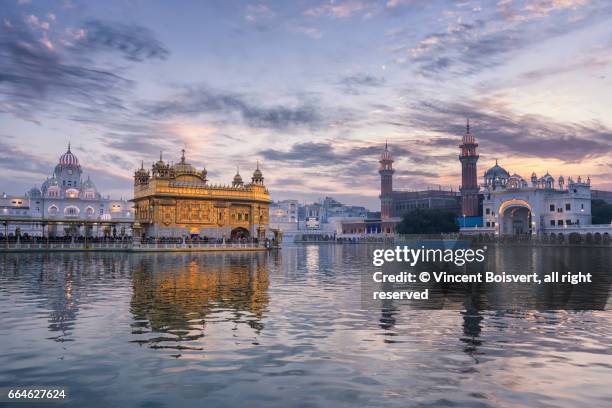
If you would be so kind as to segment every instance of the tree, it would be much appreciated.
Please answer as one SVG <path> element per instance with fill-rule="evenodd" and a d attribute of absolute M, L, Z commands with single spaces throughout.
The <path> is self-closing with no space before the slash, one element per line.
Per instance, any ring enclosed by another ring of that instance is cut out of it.
<path fill-rule="evenodd" d="M 612 223 L 612 205 L 601 199 L 595 199 L 591 201 L 592 224 L 608 224 Z"/>
<path fill-rule="evenodd" d="M 450 211 L 435 209 L 416 209 L 405 214 L 397 227 L 397 232 L 401 234 L 435 234 L 455 232 L 459 231 L 459 227 L 456 221 L 456 214 Z"/>

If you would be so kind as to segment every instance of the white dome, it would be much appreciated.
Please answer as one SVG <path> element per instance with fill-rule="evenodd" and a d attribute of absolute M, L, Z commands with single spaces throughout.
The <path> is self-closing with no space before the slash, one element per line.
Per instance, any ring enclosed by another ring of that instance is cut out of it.
<path fill-rule="evenodd" d="M 73 167 L 77 167 L 79 166 L 79 162 L 77 157 L 71 152 L 71 148 L 69 143 L 67 152 L 60 156 L 59 163 L 60 166 L 67 167 L 71 166 Z"/>

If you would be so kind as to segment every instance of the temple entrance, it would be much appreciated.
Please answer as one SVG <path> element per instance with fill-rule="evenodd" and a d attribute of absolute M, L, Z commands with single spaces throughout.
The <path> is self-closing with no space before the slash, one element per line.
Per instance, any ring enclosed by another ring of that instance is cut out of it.
<path fill-rule="evenodd" d="M 531 213 L 527 207 L 519 206 L 511 206 L 506 208 L 502 214 L 501 234 L 506 235 L 522 235 L 530 233 Z"/>
<path fill-rule="evenodd" d="M 231 231 L 231 240 L 247 239 L 251 236 L 248 230 L 244 228 L 240 227 L 236 228 Z"/>

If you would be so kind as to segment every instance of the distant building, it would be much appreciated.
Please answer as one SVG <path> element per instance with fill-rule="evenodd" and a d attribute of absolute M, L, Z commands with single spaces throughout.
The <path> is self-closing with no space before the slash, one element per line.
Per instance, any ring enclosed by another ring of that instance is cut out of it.
<path fill-rule="evenodd" d="M 575 180 L 570 177 L 566 180 L 562 175 L 555 179 L 549 173 L 539 178 L 534 171 L 528 181 L 517 174 L 511 174 L 497 163 L 484 173 L 484 183 L 482 187 L 483 201 L 483 225 L 475 228 L 462 228 L 462 232 L 492 233 L 496 235 L 562 235 L 574 232 L 581 234 L 593 233 L 603 235 L 612 233 L 612 225 L 591 225 L 591 205 L 592 195 L 590 178 L 583 180 L 580 176 Z M 470 135 L 472 145 L 476 146 L 473 136 Z"/>
<path fill-rule="evenodd" d="M 285 232 L 298 231 L 298 214 L 299 204 L 297 200 L 284 200 L 271 203 L 269 208 L 270 224 L 271 228 L 279 229 Z"/>
<path fill-rule="evenodd" d="M 313 236 L 332 236 L 342 233 L 342 224 L 349 221 L 360 222 L 369 217 L 380 217 L 380 213 L 373 213 L 363 206 L 346 205 L 331 197 L 326 197 L 320 201 L 307 204 L 299 205 L 297 200 L 290 200 L 278 201 L 270 205 L 270 226 L 282 230 L 286 239 L 290 241 L 293 237 L 306 235 Z"/>
<path fill-rule="evenodd" d="M 437 209 L 446 210 L 459 213 L 461 209 L 459 197 L 459 193 L 455 191 L 443 190 L 441 189 L 437 190 L 412 191 L 395 191 L 393 197 L 393 213 L 401 217 L 406 213 L 418 209 Z"/>
<path fill-rule="evenodd" d="M 566 183 L 562 176 L 555 180 L 548 174 L 540 178 L 533 174 L 529 184 L 517 174 L 511 175 L 497 163 L 484 173 L 484 185 L 478 185 L 477 162 L 479 158 L 476 140 L 470 129 L 468 121 L 460 146 L 459 159 L 462 171 L 462 180 L 459 192 L 450 190 L 401 191 L 393 189 L 393 159 L 387 143 L 379 159 L 381 214 L 380 227 L 381 233 L 392 233 L 404 214 L 415 209 L 441 209 L 455 212 L 458 216 L 458 222 L 464 232 L 471 231 L 500 234 L 546 234 L 575 232 L 609 234 L 612 227 L 591 225 L 591 199 L 599 198 L 612 203 L 612 192 L 591 190 L 590 178 L 583 182 L 580 177 L 575 180 L 569 178 Z M 343 224 L 344 233 L 372 233 L 378 224 L 373 219 L 369 223 L 363 222 L 348 222 Z"/>
<path fill-rule="evenodd" d="M 497 234 L 506 235 L 534 234 L 556 232 L 560 230 L 565 230 L 569 227 L 575 230 L 591 225 L 591 203 L 590 178 L 583 182 L 580 176 L 576 181 L 569 177 L 566 185 L 562 175 L 556 180 L 548 173 L 539 179 L 534 171 L 530 184 L 520 176 L 516 174 L 511 175 L 497 163 L 485 173 L 484 193 L 485 197 L 483 204 L 485 229 L 489 228 Z"/>
<path fill-rule="evenodd" d="M 17 232 L 34 236 L 39 236 L 43 234 L 43 224 L 47 225 L 44 233 L 52 237 L 73 236 L 85 235 L 86 231 L 88 236 L 98 236 L 128 234 L 133 215 L 132 204 L 125 200 L 112 200 L 108 197 L 103 197 L 89 176 L 83 181 L 83 172 L 79 161 L 69 145 L 67 151 L 61 155 L 52 175 L 43 182 L 40 188 L 34 187 L 23 196 L 8 196 L 4 193 L 0 199 L 0 218 L 4 216 L 13 218 L 20 217 L 24 222 L 10 222 L 7 229 L 9 233 Z M 104 225 L 104 221 L 125 221 L 125 225 L 120 225 L 118 232 L 116 226 Z M 77 221 L 89 221 L 86 227 Z"/>
<path fill-rule="evenodd" d="M 367 217 L 371 212 L 366 208 L 362 206 L 358 206 L 346 205 L 331 197 L 325 197 L 323 200 L 302 206 L 299 211 L 299 215 L 300 225 L 304 226 L 306 221 L 310 220 L 312 225 L 314 225 L 312 220 L 316 219 L 320 225 L 320 229 L 331 229 L 326 225 L 336 222 L 340 219 L 355 218 L 363 219 Z"/>
<path fill-rule="evenodd" d="M 387 143 L 385 143 L 385 147 L 380 157 L 379 164 L 380 162 L 379 172 L 381 179 L 380 191 L 381 209 L 381 220 L 380 225 L 382 233 L 393 233 L 402 216 L 406 213 L 418 209 L 438 209 L 452 211 L 459 214 L 461 210 L 461 197 L 459 192 L 441 189 L 435 190 L 411 191 L 393 190 L 393 176 L 394 172 L 393 165 L 394 161 Z M 365 224 L 363 228 L 365 231 Z"/>

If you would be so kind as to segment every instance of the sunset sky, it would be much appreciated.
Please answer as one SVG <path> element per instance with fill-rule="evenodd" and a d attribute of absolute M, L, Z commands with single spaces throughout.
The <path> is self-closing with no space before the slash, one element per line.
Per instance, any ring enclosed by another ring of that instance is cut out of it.
<path fill-rule="evenodd" d="M 104 195 L 131 197 L 133 172 L 143 159 L 147 167 L 164 151 L 164 159 L 178 161 L 184 147 L 189 162 L 200 168 L 205 166 L 212 182 L 230 182 L 239 164 L 242 176 L 249 179 L 258 159 L 273 199 L 311 200 L 329 195 L 346 202 L 379 209 L 377 159 L 386 139 L 395 158 L 395 188 L 419 190 L 428 186 L 459 187 L 458 145 L 468 117 L 480 146 L 479 176 L 498 159 L 504 168 L 528 178 L 531 173 L 591 177 L 595 188 L 612 189 L 612 3 L 608 1 L 570 0 L 430 1 L 425 0 L 236 2 L 230 1 L 106 1 L 102 2 L 5 0 L 0 3 L 0 191 L 18 195 L 45 181 L 70 140 L 72 149 Z"/>

